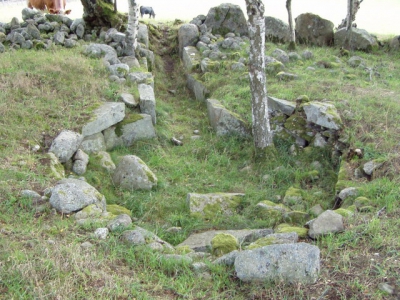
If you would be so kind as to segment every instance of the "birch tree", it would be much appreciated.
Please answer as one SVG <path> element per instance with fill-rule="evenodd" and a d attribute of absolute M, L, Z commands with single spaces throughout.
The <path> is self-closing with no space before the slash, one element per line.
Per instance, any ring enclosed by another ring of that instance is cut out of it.
<path fill-rule="evenodd" d="M 252 102 L 252 128 L 255 148 L 259 155 L 265 153 L 266 148 L 273 146 L 272 133 L 270 127 L 268 110 L 265 65 L 265 31 L 264 6 L 261 0 L 246 0 L 246 6 L 248 18 L 248 24 L 250 43 L 249 70 L 250 85 Z"/>
<path fill-rule="evenodd" d="M 296 48 L 295 35 L 295 29 L 294 29 L 292 13 L 291 6 L 291 0 L 287 0 L 286 3 L 286 7 L 288 14 L 288 20 L 290 36 L 289 50 L 293 50 Z"/>

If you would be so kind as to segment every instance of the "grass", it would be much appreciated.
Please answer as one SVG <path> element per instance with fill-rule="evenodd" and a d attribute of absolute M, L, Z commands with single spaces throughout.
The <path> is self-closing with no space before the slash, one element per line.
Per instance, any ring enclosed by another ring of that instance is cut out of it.
<path fill-rule="evenodd" d="M 289 63 L 285 71 L 299 75 L 299 79 L 287 82 L 268 75 L 268 91 L 271 96 L 292 101 L 304 93 L 312 100 L 326 99 L 334 103 L 343 118 L 352 147 L 364 148 L 364 158 L 351 163 L 360 164 L 372 159 L 384 159 L 390 162 L 384 172 L 372 180 L 347 181 L 362 190 L 362 195 L 372 200 L 374 209 L 346 219 L 346 231 L 314 241 L 305 241 L 320 246 L 322 262 L 320 278 L 315 285 L 286 287 L 281 285 L 239 283 L 232 268 L 210 265 L 211 275 L 197 274 L 186 262 L 170 262 L 146 247 L 130 247 L 122 243 L 117 232 L 104 241 L 93 238 L 93 227 L 79 227 L 72 217 L 55 214 L 50 209 L 37 213 L 32 202 L 20 196 L 20 190 L 31 189 L 41 193 L 55 183 L 48 175 L 43 163 L 48 143 L 63 129 L 80 130 L 94 108 L 104 101 L 116 101 L 118 94 L 135 86 L 122 87 L 109 82 L 107 73 L 100 60 L 90 59 L 81 55 L 81 49 L 64 49 L 55 47 L 49 51 L 32 51 L 20 50 L 1 54 L 0 65 L 0 218 L 0 299 L 213 299 L 310 299 L 324 295 L 326 299 L 391 299 L 378 288 L 378 283 L 387 282 L 399 290 L 399 188 L 398 155 L 399 128 L 400 55 L 382 50 L 370 54 L 352 53 L 363 58 L 366 65 L 377 70 L 371 81 L 364 69 L 347 67 L 346 57 L 337 57 L 339 50 L 331 48 L 309 48 L 314 54 L 314 60 Z M 287 141 L 275 141 L 279 155 L 262 163 L 255 160 L 252 141 L 231 137 L 217 137 L 208 123 L 205 104 L 193 100 L 187 89 L 175 50 L 170 60 L 176 66 L 172 73 L 165 73 L 161 57 L 156 58 L 157 139 L 139 142 L 128 148 L 118 148 L 110 153 L 115 163 L 124 155 L 133 153 L 143 159 L 158 178 L 158 187 L 150 192 L 128 192 L 117 189 L 112 185 L 109 174 L 99 167 L 95 157 L 91 156 L 85 179 L 107 197 L 107 203 L 117 203 L 130 209 L 137 225 L 152 231 L 173 245 L 179 244 L 192 233 L 212 229 L 260 228 L 274 226 L 270 221 L 255 214 L 256 204 L 264 200 L 279 201 L 289 187 L 302 188 L 307 209 L 318 203 L 328 210 L 333 205 L 338 169 L 337 161 L 332 160 L 329 151 L 303 151 L 297 156 L 291 155 Z M 228 61 L 213 73 L 202 76 L 214 97 L 247 120 L 251 120 L 251 103 L 246 73 L 230 72 Z M 220 217 L 207 221 L 190 216 L 186 202 L 187 193 L 238 192 L 246 194 L 237 215 L 230 218 Z M 164 38 L 176 42 L 175 29 L 169 32 L 169 36 L 157 35 L 152 47 L 156 54 Z M 313 181 L 308 175 L 315 160 L 321 164 L 319 180 Z M 317 61 L 338 62 L 336 67 L 327 69 L 314 66 Z M 174 136 L 182 140 L 185 146 L 175 147 L 169 140 Z M 173 226 L 183 227 L 180 233 L 171 233 L 166 230 Z M 386 213 L 378 219 L 376 212 L 386 205 Z M 268 43 L 266 52 L 270 54 L 278 46 Z M 194 130 L 200 130 L 201 139 L 191 139 Z M 80 245 L 88 240 L 94 247 L 87 250 Z M 40 152 L 33 152 L 32 147 L 37 144 L 42 146 Z M 316 68 L 314 72 L 306 70 L 309 65 Z M 297 46 L 300 54 L 307 47 Z M 354 74 L 353 79 L 347 79 L 346 74 Z M 173 96 L 168 90 L 176 90 Z"/>

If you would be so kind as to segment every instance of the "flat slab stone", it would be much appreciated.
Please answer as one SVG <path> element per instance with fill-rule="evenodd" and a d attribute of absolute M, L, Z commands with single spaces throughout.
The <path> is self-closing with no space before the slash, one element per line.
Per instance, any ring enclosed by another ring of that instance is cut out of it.
<path fill-rule="evenodd" d="M 121 102 L 107 102 L 93 112 L 94 116 L 93 116 L 91 121 L 84 125 L 82 129 L 82 134 L 84 137 L 92 135 L 98 133 L 119 122 L 123 120 L 125 116 L 125 104 Z"/>

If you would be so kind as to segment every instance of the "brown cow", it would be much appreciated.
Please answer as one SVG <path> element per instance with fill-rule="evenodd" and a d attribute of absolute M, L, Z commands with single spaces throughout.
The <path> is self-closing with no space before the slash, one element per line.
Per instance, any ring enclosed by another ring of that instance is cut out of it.
<path fill-rule="evenodd" d="M 30 9 L 35 8 L 39 10 L 47 10 L 51 14 L 68 14 L 72 11 L 70 10 L 65 10 L 66 2 L 66 0 L 27 0 L 27 4 Z"/>

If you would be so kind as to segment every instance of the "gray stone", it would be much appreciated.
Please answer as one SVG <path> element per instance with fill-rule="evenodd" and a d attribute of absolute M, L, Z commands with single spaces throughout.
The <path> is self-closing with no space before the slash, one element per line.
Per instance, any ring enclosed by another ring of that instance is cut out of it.
<path fill-rule="evenodd" d="M 287 100 L 279 99 L 274 97 L 268 96 L 268 110 L 271 112 L 279 111 L 288 116 L 292 115 L 295 111 L 296 105 L 295 103 Z"/>
<path fill-rule="evenodd" d="M 58 159 L 62 163 L 64 163 L 71 159 L 73 155 L 78 149 L 84 137 L 80 134 L 69 130 L 64 130 L 54 139 L 50 147 L 49 152 L 52 152 Z"/>
<path fill-rule="evenodd" d="M 207 27 L 214 34 L 226 34 L 227 32 L 231 32 L 240 35 L 240 36 L 248 34 L 248 30 L 247 23 L 245 16 L 239 5 L 236 5 L 228 3 L 224 3 L 220 5 L 211 8 L 208 13 L 206 19 L 204 23 Z"/>
<path fill-rule="evenodd" d="M 330 129 L 338 130 L 342 128 L 343 124 L 341 119 L 334 105 L 329 103 L 324 103 L 316 101 L 303 104 L 303 108 L 307 118 L 307 121 L 324 127 Z"/>
<path fill-rule="evenodd" d="M 99 239 L 106 239 L 108 235 L 109 231 L 108 228 L 97 228 L 94 233 L 94 236 Z"/>
<path fill-rule="evenodd" d="M 130 69 L 136 69 L 140 68 L 140 65 L 138 59 L 134 56 L 123 56 L 125 57 L 120 57 L 119 59 L 121 63 L 128 65 Z M 128 76 L 129 78 L 129 75 L 132 73 L 129 73 Z"/>
<path fill-rule="evenodd" d="M 183 53 L 183 49 L 188 46 L 193 46 L 195 47 L 199 39 L 199 31 L 197 26 L 193 24 L 183 24 L 178 30 L 179 53 L 180 57 L 182 57 Z"/>
<path fill-rule="evenodd" d="M 101 166 L 107 170 L 107 171 L 112 172 L 116 169 L 116 167 L 109 153 L 104 151 L 99 151 L 96 155 L 97 158 L 100 159 L 100 166 Z"/>
<path fill-rule="evenodd" d="M 371 35 L 365 30 L 353 27 L 349 30 L 351 31 L 347 32 L 346 28 L 342 28 L 336 31 L 334 35 L 334 42 L 336 47 L 341 47 L 345 44 L 346 36 L 349 35 L 350 42 L 350 46 L 352 50 L 359 50 L 369 52 L 375 49 L 379 48 L 376 38 Z"/>
<path fill-rule="evenodd" d="M 295 22 L 296 40 L 301 43 L 319 46 L 332 46 L 334 39 L 334 24 L 330 21 L 322 18 L 317 15 L 310 13 L 304 13 L 295 18 Z"/>
<path fill-rule="evenodd" d="M 182 61 L 185 69 L 189 72 L 198 70 L 200 65 L 201 57 L 200 52 L 198 51 L 196 47 L 191 46 L 187 46 L 183 48 L 182 53 Z"/>
<path fill-rule="evenodd" d="M 339 214 L 331 210 L 327 210 L 318 216 L 316 219 L 312 220 L 308 223 L 309 227 L 308 235 L 312 238 L 315 239 L 326 234 L 340 232 L 344 230 L 343 217 Z"/>
<path fill-rule="evenodd" d="M 139 94 L 140 108 L 141 113 L 150 115 L 151 116 L 153 125 L 157 124 L 156 123 L 156 110 L 155 112 L 156 102 L 153 88 L 149 85 L 145 84 L 139 84 L 138 87 Z"/>
<path fill-rule="evenodd" d="M 345 200 L 347 197 L 356 196 L 360 193 L 359 192 L 358 188 L 354 187 L 349 187 L 344 189 L 339 192 L 338 196 L 341 200 Z"/>
<path fill-rule="evenodd" d="M 53 39 L 54 44 L 57 45 L 64 45 L 65 37 L 65 33 L 61 31 L 57 31 L 54 36 Z"/>
<path fill-rule="evenodd" d="M 88 136 L 84 137 L 83 141 L 81 142 L 80 149 L 81 149 L 87 153 L 95 153 L 97 152 L 106 150 L 106 145 L 105 141 L 104 136 L 101 132 Z"/>
<path fill-rule="evenodd" d="M 58 212 L 65 213 L 70 213 L 78 211 L 91 204 L 95 204 L 96 206 L 100 208 L 104 211 L 106 210 L 106 202 L 105 197 L 101 194 L 93 187 L 84 181 L 76 179 L 64 179 L 60 181 L 52 188 L 49 202 Z"/>
<path fill-rule="evenodd" d="M 108 69 L 111 75 L 115 75 L 119 77 L 120 78 L 125 78 L 129 73 L 129 66 L 125 64 L 119 63 L 115 64 L 113 64 L 108 67 Z"/>
<path fill-rule="evenodd" d="M 212 99 L 207 99 L 206 101 L 207 105 L 208 117 L 211 124 L 217 135 L 231 135 L 229 134 L 238 135 L 243 137 L 247 137 L 251 136 L 249 127 L 239 116 L 231 112 L 224 107 L 218 100 Z"/>
<path fill-rule="evenodd" d="M 132 224 L 132 220 L 130 216 L 126 214 L 121 214 L 117 216 L 107 224 L 107 228 L 112 232 L 118 230 L 123 229 L 130 226 Z"/>
<path fill-rule="evenodd" d="M 383 163 L 382 162 L 378 162 L 374 160 L 366 162 L 363 166 L 363 171 L 368 175 L 372 175 L 374 171 L 383 165 Z"/>
<path fill-rule="evenodd" d="M 140 43 L 144 44 L 147 47 L 145 48 L 149 48 L 149 42 L 148 29 L 147 25 L 139 23 L 138 27 L 137 36 L 137 41 Z"/>
<path fill-rule="evenodd" d="M 75 154 L 73 158 L 74 162 L 73 163 L 72 171 L 78 175 L 83 175 L 86 171 L 87 165 L 89 161 L 89 157 L 83 150 L 79 149 L 78 149 Z"/>
<path fill-rule="evenodd" d="M 266 16 L 265 19 L 265 29 L 266 29 L 265 33 L 266 39 L 275 43 L 285 43 L 290 41 L 290 35 L 289 28 L 288 24 L 287 24 L 281 20 L 270 16 Z"/>
<path fill-rule="evenodd" d="M 276 49 L 272 52 L 271 56 L 275 58 L 279 61 L 284 64 L 286 64 L 290 61 L 289 58 L 288 54 L 284 51 L 280 49 Z"/>
<path fill-rule="evenodd" d="M 320 267 L 320 251 L 318 247 L 304 243 L 298 243 L 296 244 L 287 244 L 273 245 L 251 250 L 242 251 L 237 256 L 234 263 L 236 273 L 239 279 L 246 282 L 281 282 L 295 284 L 312 284 L 316 282 L 318 278 Z"/>
<path fill-rule="evenodd" d="M 153 125 L 151 116 L 146 114 L 139 114 L 140 118 L 135 121 L 130 123 L 126 123 L 116 126 L 112 126 L 104 131 L 105 142 L 107 150 L 111 150 L 119 146 L 124 146 L 128 147 L 133 145 L 136 141 L 143 140 L 147 140 L 156 137 L 156 133 Z M 119 130 L 117 135 L 116 129 L 118 126 Z"/>
<path fill-rule="evenodd" d="M 122 93 L 119 98 L 120 101 L 124 102 L 126 106 L 131 107 L 135 107 L 139 105 L 139 102 L 135 100 L 134 96 L 132 94 L 128 93 Z"/>
<path fill-rule="evenodd" d="M 205 101 L 207 97 L 208 97 L 210 93 L 209 91 L 203 83 L 196 79 L 193 75 L 189 74 L 186 74 L 187 86 L 190 91 L 194 94 L 196 100 L 201 101 Z"/>
<path fill-rule="evenodd" d="M 125 104 L 116 102 L 107 102 L 93 112 L 93 116 L 91 121 L 83 126 L 82 130 L 82 134 L 84 137 L 92 135 L 98 133 L 111 126 L 123 120 L 125 116 Z"/>
<path fill-rule="evenodd" d="M 253 242 L 258 239 L 266 236 L 273 233 L 273 229 L 243 229 L 241 230 L 213 230 L 200 233 L 196 233 L 189 236 L 184 242 L 180 243 L 177 247 L 186 246 L 193 250 L 197 252 L 208 252 L 211 248 L 211 241 L 215 235 L 222 233 L 234 235 L 238 239 L 240 244 Z"/>
<path fill-rule="evenodd" d="M 132 155 L 125 155 L 121 160 L 117 166 L 112 177 L 112 179 L 115 185 L 129 191 L 136 190 L 149 190 L 157 185 L 157 178 L 154 174 L 149 168 L 139 157 Z"/>

